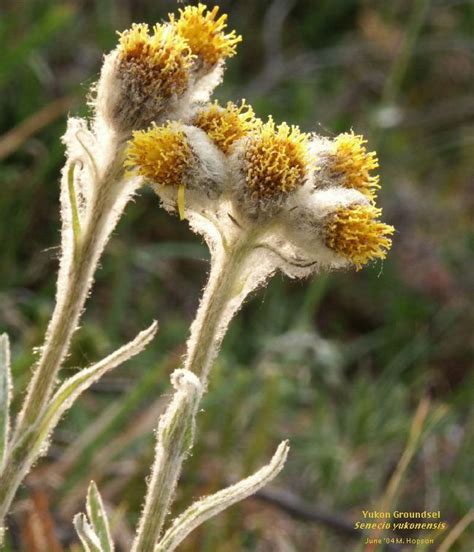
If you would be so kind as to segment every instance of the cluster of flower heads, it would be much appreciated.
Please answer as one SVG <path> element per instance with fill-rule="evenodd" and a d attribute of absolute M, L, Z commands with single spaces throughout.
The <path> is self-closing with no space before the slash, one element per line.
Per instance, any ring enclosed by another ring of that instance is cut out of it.
<path fill-rule="evenodd" d="M 171 118 L 186 117 L 188 108 L 197 100 L 207 100 L 215 86 L 221 81 L 224 61 L 236 54 L 236 45 L 243 39 L 233 31 L 226 33 L 227 15 L 218 16 L 218 7 L 208 10 L 204 4 L 180 8 L 180 18 L 170 14 L 167 22 L 156 24 L 151 30 L 147 24 L 133 24 L 131 28 L 119 34 L 119 45 L 105 59 L 97 89 L 97 97 L 94 103 L 98 113 L 108 125 L 125 132 L 147 126 L 153 121 L 163 121 Z"/>
<path fill-rule="evenodd" d="M 372 259 L 383 259 L 391 246 L 390 237 L 394 229 L 380 221 L 381 210 L 375 206 L 378 178 L 373 172 L 378 166 L 376 153 L 367 151 L 364 139 L 352 132 L 342 134 L 332 139 L 302 132 L 297 126 L 277 125 L 270 116 L 266 123 L 256 117 L 252 108 L 244 100 L 239 106 L 231 102 L 224 106 L 206 101 L 190 101 L 186 110 L 168 111 L 164 121 L 157 102 L 153 121 L 146 129 L 135 130 L 127 148 L 126 167 L 153 186 L 166 209 L 179 212 L 181 218 L 188 218 L 195 229 L 209 238 L 207 228 L 212 224 L 225 241 L 236 239 L 246 231 L 259 235 L 258 246 L 265 248 L 276 257 L 278 266 L 291 275 L 304 275 L 321 268 L 337 268 L 352 264 L 358 269 Z M 234 54 L 236 45 L 242 39 L 234 33 L 225 33 L 225 15 L 217 19 L 217 7 L 210 11 L 201 4 L 181 10 L 179 20 L 170 15 L 169 23 L 155 27 L 152 36 L 146 26 L 136 25 L 121 35 L 118 55 L 123 81 L 137 97 L 151 97 L 155 86 L 159 92 L 154 97 L 165 105 L 171 97 L 184 97 L 193 81 L 193 86 Z"/>

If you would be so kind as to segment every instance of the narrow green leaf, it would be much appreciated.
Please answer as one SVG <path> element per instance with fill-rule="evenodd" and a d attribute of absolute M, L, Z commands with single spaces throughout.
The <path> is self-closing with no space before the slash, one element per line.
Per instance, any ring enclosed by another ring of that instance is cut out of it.
<path fill-rule="evenodd" d="M 285 464 L 289 448 L 288 442 L 284 441 L 279 446 L 270 462 L 252 475 L 212 495 L 204 497 L 197 501 L 175 519 L 156 546 L 153 552 L 173 552 L 185 538 L 196 528 L 206 521 L 215 516 L 237 502 L 242 500 L 253 494 L 277 476 Z"/>
<path fill-rule="evenodd" d="M 74 526 L 83 546 L 85 552 L 106 552 L 102 549 L 99 538 L 89 523 L 86 517 L 83 513 L 79 513 L 74 517 L 73 522 Z"/>
<path fill-rule="evenodd" d="M 101 546 L 104 552 L 113 552 L 114 548 L 109 526 L 107 515 L 100 494 L 94 481 L 91 481 L 89 486 L 86 505 L 88 517 L 92 526 L 100 541 Z"/>
<path fill-rule="evenodd" d="M 76 166 L 76 162 L 72 162 L 68 169 L 68 188 L 70 208 L 71 208 L 72 224 L 75 252 L 77 249 L 79 244 L 81 232 L 81 228 L 76 193 L 74 183 L 74 171 Z"/>
<path fill-rule="evenodd" d="M 105 373 L 140 353 L 153 338 L 157 330 L 157 323 L 155 322 L 145 330 L 139 333 L 133 340 L 112 353 L 107 357 L 89 368 L 83 369 L 73 376 L 69 378 L 61 385 L 52 398 L 44 413 L 39 420 L 36 432 L 36 438 L 34 448 L 39 450 L 66 411 L 71 407 L 79 395 L 99 379 Z"/>
<path fill-rule="evenodd" d="M 92 153 L 90 149 L 86 144 L 86 142 L 82 140 L 81 135 L 83 131 L 81 129 L 76 132 L 75 136 L 77 141 L 78 141 L 87 157 L 90 164 L 90 168 L 92 169 L 95 181 L 99 181 L 99 172 L 97 166 L 95 157 Z"/>
<path fill-rule="evenodd" d="M 12 391 L 12 382 L 10 362 L 10 348 L 9 339 L 7 334 L 0 335 L 0 466 L 3 465 L 4 460 L 8 450 L 8 445 L 10 425 L 9 414 Z"/>

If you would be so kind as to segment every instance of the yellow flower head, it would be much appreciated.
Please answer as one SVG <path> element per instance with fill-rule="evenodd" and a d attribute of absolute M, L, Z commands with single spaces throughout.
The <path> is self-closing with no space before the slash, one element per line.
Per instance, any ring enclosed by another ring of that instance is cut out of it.
<path fill-rule="evenodd" d="M 330 168 L 331 173 L 338 175 L 342 175 L 345 186 L 358 190 L 370 199 L 374 199 L 376 189 L 380 188 L 378 175 L 371 175 L 370 172 L 379 166 L 377 157 L 375 152 L 367 152 L 365 145 L 366 141 L 362 136 L 352 133 L 343 133 L 336 137 L 333 143 L 334 147 L 334 151 L 331 157 Z"/>
<path fill-rule="evenodd" d="M 170 14 L 170 20 L 172 24 L 175 24 L 178 32 L 188 43 L 192 53 L 200 58 L 206 65 L 211 66 L 219 61 L 235 55 L 236 51 L 236 44 L 242 41 L 242 37 L 237 35 L 235 31 L 225 34 L 227 15 L 225 14 L 217 17 L 219 7 L 215 6 L 210 12 L 205 5 L 200 3 L 196 6 L 188 6 L 180 10 L 180 18 L 175 20 L 174 15 Z"/>
<path fill-rule="evenodd" d="M 245 148 L 244 159 L 244 168 L 245 182 L 253 197 L 258 200 L 264 200 L 281 197 L 303 185 L 308 165 L 308 149 L 309 135 L 301 132 L 298 127 L 294 126 L 289 127 L 286 123 L 276 126 L 271 116 L 266 124 L 261 123 L 257 131 L 250 136 L 249 141 Z"/>
<path fill-rule="evenodd" d="M 370 205 L 355 205 L 347 208 L 340 208 L 330 216 L 325 229 L 326 245 L 338 253 L 350 259 L 358 270 L 371 259 L 384 259 L 391 246 L 391 240 L 388 236 L 393 235 L 394 227 L 378 221 L 382 210 Z"/>
<path fill-rule="evenodd" d="M 158 185 L 179 187 L 185 184 L 186 178 L 194 162 L 194 155 L 190 147 L 185 133 L 181 125 L 176 122 L 170 122 L 160 127 L 154 126 L 147 130 L 133 132 L 133 137 L 128 143 L 125 167 L 134 168 L 137 174 Z"/>
<path fill-rule="evenodd" d="M 189 79 L 189 71 L 194 59 L 193 55 L 186 41 L 176 30 L 173 26 L 156 24 L 151 35 L 147 24 L 133 24 L 130 30 L 120 33 L 119 46 L 120 70 L 123 74 L 128 74 L 130 81 L 144 98 L 160 96 L 166 98 L 174 94 L 181 95 L 187 87 Z"/>
<path fill-rule="evenodd" d="M 220 106 L 217 101 L 209 105 L 197 114 L 194 121 L 194 125 L 202 129 L 216 145 L 220 149 L 227 154 L 234 143 L 248 134 L 257 127 L 257 121 L 253 109 L 243 100 L 239 107 L 232 102 L 228 102 L 225 108 Z"/>

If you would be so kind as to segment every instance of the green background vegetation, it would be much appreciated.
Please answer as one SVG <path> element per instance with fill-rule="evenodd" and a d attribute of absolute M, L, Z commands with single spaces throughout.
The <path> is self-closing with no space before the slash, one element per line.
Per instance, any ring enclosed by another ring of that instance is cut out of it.
<path fill-rule="evenodd" d="M 351 128 L 367 136 L 380 158 L 384 219 L 397 227 L 393 250 L 386 261 L 359 272 L 324 275 L 295 283 L 277 274 L 266 290 L 256 293 L 236 318 L 225 341 L 200 418 L 197 447 L 186 465 L 177 508 L 224 485 L 226 480 L 247 474 L 268 460 L 277 442 L 289 436 L 292 448 L 288 465 L 274 486 L 291 492 L 307 509 L 328 512 L 339 523 L 361 519 L 361 509 L 376 509 L 388 499 L 389 482 L 405 449 L 417 407 L 424 396 L 431 400 L 423 427 L 415 422 L 411 461 L 397 483 L 391 506 L 404 510 L 438 510 L 452 528 L 471 508 L 474 464 L 473 354 L 473 206 L 474 140 L 473 55 L 474 4 L 468 0 L 403 0 L 385 1 L 325 0 L 238 0 L 219 3 L 244 40 L 215 96 L 223 101 L 247 98 L 259 116 L 285 120 L 330 136 Z M 164 213 L 148 189 L 129 206 L 106 251 L 86 313 L 64 374 L 104 356 L 158 317 L 161 326 L 158 337 L 146 352 L 105 378 L 80 399 L 58 429 L 47 457 L 34 468 L 15 504 L 7 550 L 50 551 L 74 549 L 77 543 L 71 524 L 72 514 L 83 509 L 87 483 L 93 477 L 113 512 L 116 542 L 123 551 L 138 516 L 153 452 L 153 429 L 169 391 L 169 373 L 179 365 L 188 331 L 209 266 L 205 247 L 182 223 Z M 3 0 L 0 9 L 0 252 L 0 329 L 9 333 L 13 343 L 16 407 L 29 375 L 35 347 L 40 346 L 53 304 L 59 238 L 58 185 L 66 113 L 87 114 L 84 98 L 99 72 L 102 54 L 115 46 L 116 33 L 135 22 L 155 23 L 180 5 L 172 1 L 90 0 Z M 326 523 L 312 522 L 254 497 L 207 524 L 186 541 L 182 551 L 362 551 L 361 538 L 352 538 Z M 468 527 L 450 549 L 454 552 L 472 552 L 474 536 Z"/>

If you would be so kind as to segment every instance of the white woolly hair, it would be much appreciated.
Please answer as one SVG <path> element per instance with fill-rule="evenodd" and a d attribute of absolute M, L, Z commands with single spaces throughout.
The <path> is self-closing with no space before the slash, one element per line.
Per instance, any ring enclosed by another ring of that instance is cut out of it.
<path fill-rule="evenodd" d="M 311 159 L 314 159 L 311 169 L 310 176 L 308 180 L 310 188 L 317 188 L 321 189 L 330 187 L 340 183 L 335 181 L 334 175 L 329 172 L 327 166 L 329 157 L 333 150 L 333 141 L 326 137 L 315 134 L 313 134 L 308 146 L 309 155 Z"/>
<path fill-rule="evenodd" d="M 84 216 L 85 206 L 89 204 L 94 191 L 93 184 L 94 180 L 93 167 L 90 162 L 87 152 L 92 152 L 96 151 L 96 139 L 93 133 L 89 130 L 89 126 L 86 119 L 75 117 L 70 117 L 67 122 L 67 128 L 62 140 L 66 147 L 66 153 L 69 163 L 78 163 L 79 165 L 75 171 L 75 183 L 78 207 L 81 216 Z"/>
<path fill-rule="evenodd" d="M 191 98 L 191 103 L 195 104 L 198 103 L 207 103 L 215 88 L 222 82 L 225 68 L 225 62 L 222 60 L 218 62 L 206 72 L 195 75 L 195 84 L 190 92 Z"/>
<path fill-rule="evenodd" d="M 140 91 L 139 83 L 135 82 L 127 72 L 121 70 L 120 56 L 120 48 L 118 47 L 105 56 L 99 80 L 96 86 L 96 97 L 93 103 L 97 116 L 104 119 L 107 125 L 127 135 L 132 129 L 139 129 L 147 127 L 151 122 L 167 119 L 168 112 L 175 110 L 180 99 L 177 93 L 165 98 L 160 95 L 158 89 L 154 95 L 145 96 Z"/>
<path fill-rule="evenodd" d="M 217 211 L 218 207 L 215 203 L 222 194 L 228 181 L 227 174 L 226 160 L 224 155 L 209 138 L 206 133 L 199 128 L 187 125 L 182 126 L 193 154 L 194 161 L 188 173 L 183 176 L 183 183 L 185 190 L 185 208 L 187 213 L 194 212 Z M 163 207 L 171 212 L 176 211 L 177 205 L 178 189 L 173 186 L 166 186 L 156 183 L 153 187 L 162 200 Z"/>
<path fill-rule="evenodd" d="M 311 157 L 318 159 L 321 154 L 330 152 L 332 148 L 332 141 L 330 138 L 313 133 L 309 142 L 308 147 L 309 152 Z"/>
<path fill-rule="evenodd" d="M 201 179 L 210 180 L 222 186 L 226 181 L 227 168 L 225 155 L 214 143 L 203 130 L 194 126 L 184 125 L 183 129 L 185 133 L 191 148 L 200 162 Z M 191 181 L 188 186 L 193 187 L 193 183 Z"/>
<path fill-rule="evenodd" d="M 368 199 L 357 190 L 336 186 L 324 189 L 311 189 L 309 185 L 304 187 L 295 194 L 292 199 L 293 205 L 284 213 L 284 220 L 285 231 L 291 243 L 299 250 L 299 256 L 317 261 L 318 268 L 325 269 L 336 269 L 343 268 L 349 265 L 350 261 L 325 245 L 325 229 L 328 217 L 342 207 L 348 207 L 354 205 L 365 205 L 369 203 Z"/>
<path fill-rule="evenodd" d="M 222 81 L 225 68 L 225 63 L 222 60 L 213 66 L 207 73 L 191 71 L 190 84 L 188 88 L 175 104 L 169 107 L 166 114 L 167 119 L 179 120 L 189 124 L 194 118 L 198 110 L 209 101 L 211 96 L 215 89 Z"/>

